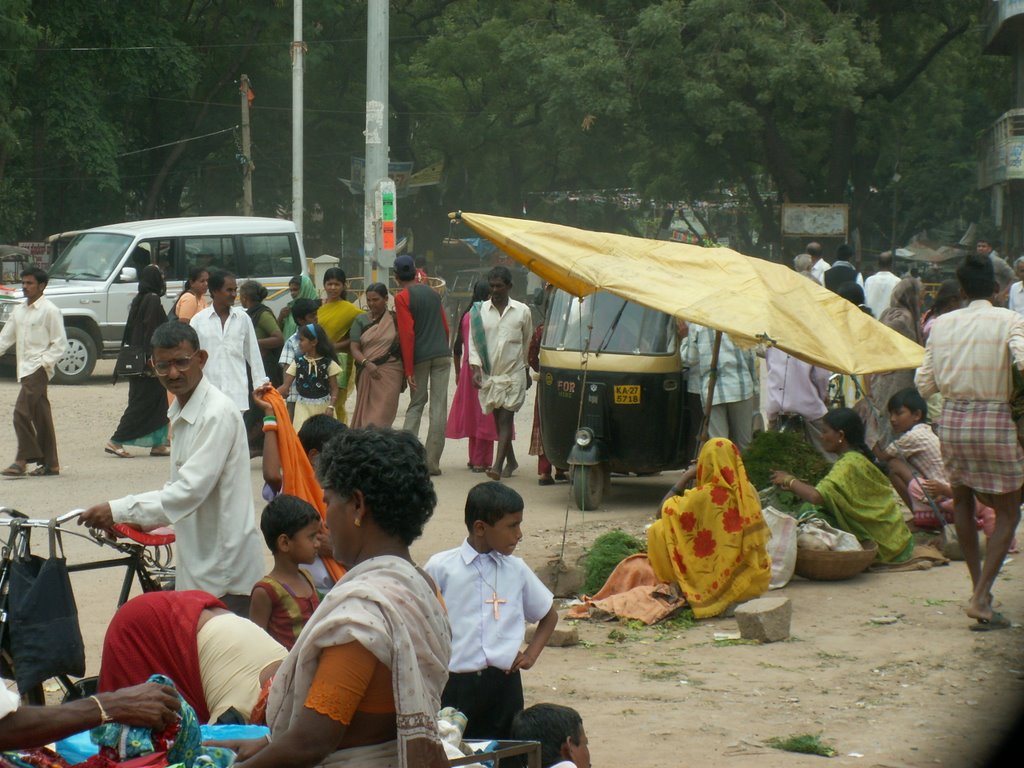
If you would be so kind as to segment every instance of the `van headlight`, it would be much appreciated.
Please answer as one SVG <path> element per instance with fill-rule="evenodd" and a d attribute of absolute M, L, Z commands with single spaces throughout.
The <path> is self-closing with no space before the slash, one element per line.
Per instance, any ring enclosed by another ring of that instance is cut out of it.
<path fill-rule="evenodd" d="M 588 428 L 580 428 L 575 434 L 575 441 L 576 445 L 582 448 L 588 447 L 593 441 L 594 436 L 592 431 Z"/>

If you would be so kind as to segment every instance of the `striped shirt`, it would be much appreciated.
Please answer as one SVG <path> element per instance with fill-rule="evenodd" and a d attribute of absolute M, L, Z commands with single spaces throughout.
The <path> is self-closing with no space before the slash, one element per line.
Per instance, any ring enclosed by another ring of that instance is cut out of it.
<path fill-rule="evenodd" d="M 735 345 L 727 334 L 723 333 L 718 362 L 718 373 L 714 393 L 714 404 L 741 402 L 753 398 L 757 389 L 756 357 L 753 350 L 742 350 Z M 699 371 L 701 385 L 700 390 L 702 401 L 706 401 L 716 330 L 695 324 L 689 324 L 689 343 L 686 362 L 691 368 L 691 377 L 695 369 Z"/>
<path fill-rule="evenodd" d="M 889 458 L 903 458 L 921 478 L 943 482 L 947 482 L 947 477 L 941 454 L 940 441 L 930 425 L 922 422 L 917 424 L 906 432 L 900 435 L 884 449 L 884 453 Z"/>
<path fill-rule="evenodd" d="M 988 300 L 974 300 L 967 307 L 939 316 L 931 327 L 923 362 L 916 375 L 915 382 L 920 394 L 926 398 L 939 391 L 944 399 L 1009 402 L 1011 391 L 1010 362 L 1024 370 L 1024 317 L 1008 309 L 993 307 Z"/>

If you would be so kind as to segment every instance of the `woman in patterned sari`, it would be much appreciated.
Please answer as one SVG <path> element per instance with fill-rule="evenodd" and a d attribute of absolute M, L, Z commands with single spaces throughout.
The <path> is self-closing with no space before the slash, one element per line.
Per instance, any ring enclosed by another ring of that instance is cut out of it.
<path fill-rule="evenodd" d="M 382 282 L 369 285 L 365 294 L 368 312 L 356 317 L 350 329 L 351 355 L 356 365 L 357 399 L 350 426 L 356 428 L 368 426 L 391 427 L 397 414 L 399 398 L 405 381 L 397 330 L 394 314 L 388 308 L 388 289 Z"/>
<path fill-rule="evenodd" d="M 648 530 L 648 557 L 659 580 L 678 584 L 697 618 L 713 617 L 722 614 L 729 605 L 758 597 L 768 589 L 771 571 L 767 545 L 769 530 L 762 516 L 758 494 L 749 481 L 738 450 L 732 442 L 723 438 L 714 438 L 704 443 L 697 465 L 684 473 L 664 502 L 659 518 Z M 697 487 L 687 490 L 682 488 L 696 476 Z"/>
<path fill-rule="evenodd" d="M 346 413 L 345 404 L 350 389 L 352 368 L 352 361 L 349 354 L 350 344 L 349 333 L 353 322 L 358 315 L 362 314 L 362 310 L 345 298 L 347 277 L 342 268 L 334 267 L 326 270 L 322 279 L 326 297 L 317 312 L 317 321 L 324 329 L 328 338 L 334 345 L 342 370 L 339 376 L 339 391 L 334 413 L 339 421 L 346 424 Z"/>

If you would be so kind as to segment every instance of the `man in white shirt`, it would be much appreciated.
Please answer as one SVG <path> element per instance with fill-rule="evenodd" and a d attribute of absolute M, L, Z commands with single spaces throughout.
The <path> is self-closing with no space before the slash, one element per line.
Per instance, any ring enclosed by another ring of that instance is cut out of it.
<path fill-rule="evenodd" d="M 177 721 L 180 704 L 175 689 L 151 682 L 111 692 L 101 693 L 57 706 L 20 706 L 18 694 L 0 684 L 0 750 L 18 750 L 35 748 L 108 722 L 138 726 L 160 732 Z"/>
<path fill-rule="evenodd" d="M 494 464 L 486 473 L 491 480 L 498 480 L 501 476 L 510 477 L 518 466 L 512 444 L 515 413 L 523 406 L 528 388 L 532 385 L 527 357 L 533 330 L 531 313 L 526 305 L 509 297 L 512 284 L 511 271 L 499 265 L 487 273 L 491 299 L 482 303 L 478 312 L 474 306 L 470 314 L 469 362 L 473 375 L 473 383 L 479 390 L 480 405 L 484 413 L 494 413 L 498 438 Z"/>
<path fill-rule="evenodd" d="M 15 345 L 17 357 L 17 377 L 21 385 L 14 411 L 14 428 L 18 445 L 15 461 L 0 473 L 5 476 L 18 477 L 26 475 L 27 463 L 32 462 L 40 465 L 29 474 L 36 476 L 58 475 L 60 470 L 55 433 L 47 388 L 56 364 L 65 353 L 67 342 L 60 309 L 42 295 L 48 283 L 48 274 L 35 266 L 22 271 L 22 289 L 27 302 L 17 306 L 0 332 L 0 355 Z"/>
<path fill-rule="evenodd" d="M 824 273 L 830 269 L 830 265 L 822 257 L 822 248 L 821 244 L 815 241 L 807 244 L 805 251 L 811 258 L 810 274 L 819 284 L 824 285 Z"/>
<path fill-rule="evenodd" d="M 178 554 L 175 586 L 176 590 L 203 590 L 219 598 L 234 612 L 247 617 L 250 591 L 264 573 L 261 539 L 257 529 L 251 485 L 248 446 L 242 418 L 234 403 L 203 376 L 208 357 L 192 327 L 173 320 L 159 327 L 152 336 L 154 370 L 167 390 L 177 398 L 169 413 L 174 436 L 171 446 L 171 472 L 169 482 L 160 490 L 133 494 L 88 508 L 80 517 L 79 523 L 106 530 L 117 522 L 149 529 L 169 524 L 175 527 Z"/>
<path fill-rule="evenodd" d="M 890 250 L 879 255 L 877 272 L 866 279 L 864 283 L 865 299 L 865 304 L 871 309 L 873 317 L 878 318 L 884 310 L 889 308 L 892 292 L 896 285 L 900 282 L 900 278 L 891 272 L 893 265 L 893 254 Z"/>
<path fill-rule="evenodd" d="M 1014 270 L 1018 279 L 1010 286 L 1007 296 L 1007 308 L 1011 309 L 1019 314 L 1024 315 L 1024 256 L 1019 256 L 1014 263 Z"/>
<path fill-rule="evenodd" d="M 203 373 L 210 383 L 231 399 L 241 412 L 249 409 L 249 385 L 245 364 L 251 369 L 252 390 L 257 389 L 269 380 L 266 375 L 253 324 L 245 310 L 234 305 L 237 292 L 236 278 L 232 273 L 216 270 L 210 273 L 208 282 L 212 304 L 192 317 L 190 324 L 198 334 L 200 346 L 209 357 Z"/>

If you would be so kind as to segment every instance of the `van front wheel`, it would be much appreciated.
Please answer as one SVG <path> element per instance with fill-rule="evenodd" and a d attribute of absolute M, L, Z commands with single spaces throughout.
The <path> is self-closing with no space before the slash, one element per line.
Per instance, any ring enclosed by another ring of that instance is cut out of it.
<path fill-rule="evenodd" d="M 53 381 L 59 384 L 77 384 L 84 383 L 92 373 L 97 359 L 97 350 L 95 342 L 89 333 L 82 329 L 75 327 L 66 327 L 67 347 L 64 355 L 57 363 Z"/>

